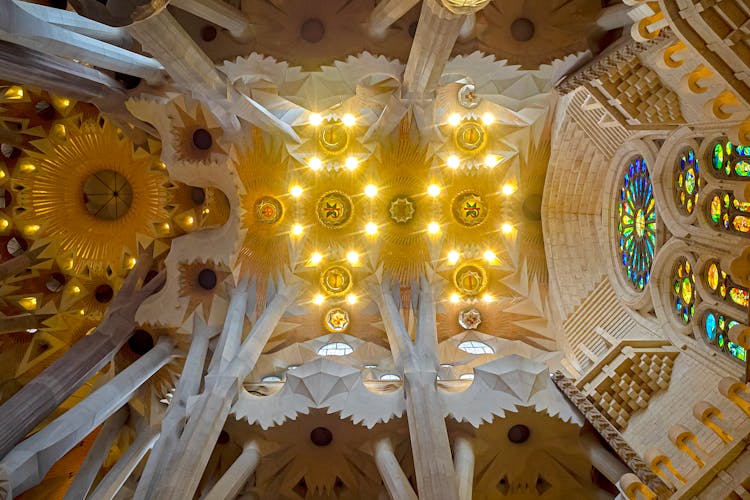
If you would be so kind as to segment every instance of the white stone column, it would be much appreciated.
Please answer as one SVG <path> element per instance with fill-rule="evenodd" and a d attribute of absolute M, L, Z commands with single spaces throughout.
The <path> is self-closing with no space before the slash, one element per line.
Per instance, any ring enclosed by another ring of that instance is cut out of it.
<path fill-rule="evenodd" d="M 127 406 L 120 409 L 105 422 L 97 437 L 78 470 L 73 481 L 67 490 L 65 495 L 64 500 L 78 500 L 86 498 L 93 483 L 114 441 L 119 434 L 128 417 L 129 413 Z"/>
<path fill-rule="evenodd" d="M 177 353 L 173 341 L 167 338 L 161 338 L 155 347 L 75 406 L 36 433 L 17 445 L 0 463 L 0 469 L 4 470 L 10 480 L 11 492 L 16 496 L 39 483 L 55 463 L 130 399 L 133 393 L 157 371 L 171 360 Z"/>
<path fill-rule="evenodd" d="M 228 30 L 232 37 L 242 42 L 248 42 L 254 37 L 253 28 L 245 14 L 241 11 L 220 0 L 172 0 L 171 4 L 183 10 Z"/>
<path fill-rule="evenodd" d="M 377 468 L 390 496 L 394 500 L 417 500 L 417 496 L 403 471 L 403 470 L 395 455 L 393 445 L 389 437 L 383 437 L 374 443 L 374 456 Z"/>
<path fill-rule="evenodd" d="M 474 450 L 471 441 L 467 438 L 463 436 L 459 436 L 455 439 L 454 446 L 454 463 L 458 480 L 459 500 L 472 500 L 475 458 Z"/>
<path fill-rule="evenodd" d="M 629 12 L 633 7 L 626 4 L 618 3 L 602 9 L 596 19 L 596 25 L 603 30 L 611 30 L 630 25 L 633 23 L 633 19 L 629 16 Z"/>
<path fill-rule="evenodd" d="M 373 37 L 378 39 L 382 39 L 386 37 L 388 28 L 395 22 L 406 14 L 412 8 L 417 4 L 419 0 L 381 0 L 373 10 L 367 20 L 367 26 L 368 34 Z"/>
<path fill-rule="evenodd" d="M 149 427 L 140 431 L 135 439 L 115 464 L 104 477 L 92 493 L 86 500 L 110 500 L 117 494 L 122 486 L 145 455 L 152 447 L 159 436 L 158 428 L 154 427 Z"/>
<path fill-rule="evenodd" d="M 251 442 L 246 446 L 241 454 L 202 500 L 231 500 L 235 499 L 244 485 L 248 480 L 255 470 L 260 460 L 260 452 L 257 443 Z"/>

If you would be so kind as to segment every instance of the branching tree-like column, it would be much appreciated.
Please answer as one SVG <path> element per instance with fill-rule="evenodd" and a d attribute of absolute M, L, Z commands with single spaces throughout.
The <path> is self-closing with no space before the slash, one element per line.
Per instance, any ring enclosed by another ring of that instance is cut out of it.
<path fill-rule="evenodd" d="M 0 263 L 0 284 L 7 279 L 25 271 L 29 268 L 41 261 L 40 255 L 48 245 L 44 244 L 34 248 L 29 249 L 22 254 L 12 258 L 4 262 Z"/>
<path fill-rule="evenodd" d="M 408 421 L 419 494 L 423 498 L 434 500 L 455 500 L 458 496 L 458 488 L 445 421 L 436 383 L 439 366 L 437 355 L 436 309 L 432 283 L 423 275 L 420 284 L 416 338 L 413 343 L 400 315 L 387 279 L 380 283 L 377 293 L 372 294 L 379 308 L 397 367 L 403 374 Z"/>
<path fill-rule="evenodd" d="M 8 452 L 62 403 L 111 360 L 114 355 L 125 343 L 136 326 L 135 317 L 136 311 L 145 298 L 151 295 L 164 282 L 165 274 L 158 275 L 147 284 L 140 286 L 154 260 L 150 250 L 140 254 L 136 265 L 131 271 L 107 311 L 104 318 L 95 331 L 81 339 L 52 364 L 3 404 L 0 409 L 0 457 L 4 457 Z"/>
<path fill-rule="evenodd" d="M 252 370 L 282 316 L 300 293 L 302 288 L 302 281 L 294 278 L 294 282 L 288 282 L 281 286 L 277 294 L 254 325 L 234 356 L 228 356 L 229 353 L 216 353 L 229 361 L 212 365 L 215 369 L 206 376 L 204 390 L 192 405 L 183 431 L 171 454 L 161 457 L 166 466 L 157 486 L 153 497 L 162 500 L 180 500 L 192 497 L 196 492 L 200 479 L 233 404 L 237 397 L 242 382 Z M 234 325 L 225 325 L 223 335 L 235 330 Z M 220 344 L 228 348 L 234 343 L 220 340 Z M 245 314 L 241 316 L 234 316 L 236 322 L 242 322 Z"/>
<path fill-rule="evenodd" d="M 412 8 L 417 4 L 419 0 L 381 0 L 377 5 L 368 18 L 367 27 L 370 36 L 381 39 L 386 37 L 388 28 L 395 22 L 402 17 Z"/>
<path fill-rule="evenodd" d="M 393 444 L 388 436 L 384 436 L 374 443 L 374 458 L 380 475 L 390 496 L 394 500 L 417 500 L 417 496 L 395 455 Z"/>
<path fill-rule="evenodd" d="M 82 401 L 39 431 L 16 446 L 0 463 L 0 478 L 6 473 L 9 480 L 12 494 L 17 495 L 40 482 L 53 465 L 69 451 L 126 403 L 135 391 L 157 371 L 177 355 L 174 343 L 171 339 L 165 337 L 160 339 L 156 346 Z"/>
<path fill-rule="evenodd" d="M 416 99 L 422 99 L 434 90 L 438 84 L 444 68 L 467 16 L 475 13 L 486 5 L 488 0 L 467 1 L 441 0 L 423 0 L 419 21 L 405 70 L 403 80 L 405 91 L 405 97 Z"/>

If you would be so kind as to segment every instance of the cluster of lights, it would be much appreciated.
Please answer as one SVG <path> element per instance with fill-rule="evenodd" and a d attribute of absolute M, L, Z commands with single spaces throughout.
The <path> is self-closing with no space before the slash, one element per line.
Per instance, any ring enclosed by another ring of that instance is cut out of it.
<path fill-rule="evenodd" d="M 458 113 L 453 113 L 448 116 L 448 124 L 453 127 L 455 127 L 459 125 L 464 118 Z M 486 112 L 481 115 L 481 120 L 484 125 L 488 126 L 493 124 L 495 120 L 494 115 L 490 112 Z"/>
<path fill-rule="evenodd" d="M 323 165 L 323 161 L 318 157 L 315 156 L 308 159 L 307 163 L 309 168 L 313 171 L 318 171 L 322 169 Z M 359 160 L 353 156 L 348 156 L 344 162 L 344 166 L 350 171 L 356 170 L 359 165 Z"/>
<path fill-rule="evenodd" d="M 326 296 L 319 293 L 313 296 L 312 302 L 317 305 L 322 305 L 326 300 Z M 357 303 L 359 299 L 357 295 L 353 293 L 347 295 L 346 300 L 351 306 Z"/>
<path fill-rule="evenodd" d="M 311 113 L 308 120 L 309 124 L 316 127 L 322 124 L 324 120 L 323 116 L 319 113 Z M 356 118 L 352 113 L 347 113 L 342 116 L 341 120 L 344 125 L 348 127 L 354 126 L 356 123 Z"/>
<path fill-rule="evenodd" d="M 455 304 L 460 302 L 462 298 L 459 293 L 453 292 L 449 297 L 450 302 Z M 482 300 L 487 303 L 491 303 L 495 301 L 495 299 L 493 295 L 489 293 L 485 293 L 482 297 Z"/>
<path fill-rule="evenodd" d="M 455 250 L 448 251 L 447 258 L 449 264 L 453 265 L 457 264 L 460 259 L 461 255 L 459 251 Z M 498 259 L 494 251 L 487 249 L 483 254 L 484 259 L 489 263 L 497 263 Z"/>

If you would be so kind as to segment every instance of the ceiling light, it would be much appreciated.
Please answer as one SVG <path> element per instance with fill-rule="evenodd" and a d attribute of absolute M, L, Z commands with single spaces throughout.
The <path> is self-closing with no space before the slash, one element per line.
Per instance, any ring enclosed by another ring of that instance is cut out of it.
<path fill-rule="evenodd" d="M 296 236 L 299 236 L 303 234 L 304 230 L 303 226 L 299 223 L 295 223 L 292 227 L 291 229 L 291 233 Z"/>
<path fill-rule="evenodd" d="M 347 297 L 347 302 L 352 305 L 357 303 L 358 299 L 358 297 L 354 294 L 349 294 Z"/>
<path fill-rule="evenodd" d="M 515 186 L 509 183 L 506 183 L 502 188 L 502 193 L 507 196 L 512 195 L 515 191 L 516 190 Z"/>
<path fill-rule="evenodd" d="M 309 117 L 309 121 L 310 125 L 314 126 L 318 126 L 322 123 L 323 119 L 322 115 L 318 113 L 311 113 Z"/>
<path fill-rule="evenodd" d="M 450 126 L 456 127 L 461 121 L 461 115 L 457 113 L 452 113 L 448 118 L 448 122 Z"/>
<path fill-rule="evenodd" d="M 486 166 L 490 168 L 494 168 L 499 162 L 499 157 L 493 154 L 489 154 L 485 156 L 484 162 Z"/>
<path fill-rule="evenodd" d="M 502 223 L 501 229 L 504 234 L 510 234 L 513 230 L 514 228 L 512 224 L 508 223 L 504 223 L 503 225 Z"/>
<path fill-rule="evenodd" d="M 377 195 L 378 189 L 375 185 L 369 184 L 365 187 L 364 194 L 369 197 L 371 198 Z"/>
<path fill-rule="evenodd" d="M 321 262 L 323 258 L 322 254 L 318 252 L 314 252 L 311 256 L 310 261 L 312 265 L 316 265 L 320 263 Z"/>
<path fill-rule="evenodd" d="M 357 158 L 350 156 L 351 157 L 347 157 L 345 161 L 345 165 L 348 170 L 354 170 L 358 167 L 358 162 Z"/>
<path fill-rule="evenodd" d="M 460 258 L 460 254 L 457 250 L 453 250 L 448 253 L 448 260 L 450 264 L 456 264 Z"/>
<path fill-rule="evenodd" d="M 348 127 L 355 125 L 356 121 L 356 119 L 354 115 L 350 113 L 348 113 L 343 115 L 342 120 L 343 124 Z"/>
<path fill-rule="evenodd" d="M 435 184 L 430 184 L 427 189 L 428 194 L 433 197 L 435 197 L 439 195 L 441 190 L 439 185 Z"/>
<path fill-rule="evenodd" d="M 496 254 L 493 251 L 488 249 L 484 252 L 483 256 L 486 261 L 491 263 L 495 261 L 497 257 L 496 258 Z"/>
<path fill-rule="evenodd" d="M 447 160 L 447 164 L 451 169 L 455 169 L 459 168 L 460 164 L 460 159 L 455 155 L 450 155 Z"/>
<path fill-rule="evenodd" d="M 290 189 L 290 193 L 293 197 L 297 198 L 301 196 L 303 192 L 303 188 L 301 186 L 297 185 L 293 185 Z"/>
<path fill-rule="evenodd" d="M 481 119 L 484 125 L 490 125 L 494 122 L 495 118 L 493 114 L 489 112 L 485 112 L 481 117 Z"/>
<path fill-rule="evenodd" d="M 359 259 L 359 254 L 355 251 L 349 251 L 346 256 L 347 260 L 353 265 L 358 263 Z"/>
<path fill-rule="evenodd" d="M 429 223 L 427 229 L 429 234 L 438 234 L 440 231 L 440 226 L 436 221 L 435 223 L 434 221 Z"/>
<path fill-rule="evenodd" d="M 318 305 L 323 304 L 321 303 L 325 302 L 325 296 L 324 296 L 321 294 L 316 294 L 313 299 L 313 302 Z"/>
<path fill-rule="evenodd" d="M 373 222 L 368 222 L 365 227 L 365 233 L 369 235 L 373 235 L 377 234 L 378 230 L 378 225 Z"/>
<path fill-rule="evenodd" d="M 308 162 L 308 166 L 314 171 L 319 171 L 322 167 L 322 162 L 320 158 L 316 157 L 311 157 Z"/>
<path fill-rule="evenodd" d="M 452 293 L 450 296 L 450 302 L 453 303 L 458 303 L 460 300 L 460 295 L 457 293 Z"/>
<path fill-rule="evenodd" d="M 494 301 L 494 297 L 490 294 L 489 293 L 485 293 L 482 298 L 484 302 L 490 303 Z"/>

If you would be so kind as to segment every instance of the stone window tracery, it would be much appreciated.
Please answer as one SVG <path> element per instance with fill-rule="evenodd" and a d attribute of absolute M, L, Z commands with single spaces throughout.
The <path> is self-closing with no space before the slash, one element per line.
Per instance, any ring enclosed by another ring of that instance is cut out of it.
<path fill-rule="evenodd" d="M 716 350 L 737 360 L 745 362 L 747 355 L 746 350 L 739 345 L 729 340 L 729 330 L 734 326 L 741 323 L 734 319 L 728 317 L 715 310 L 709 310 L 704 314 L 701 326 L 704 341 Z"/>
<path fill-rule="evenodd" d="M 748 290 L 735 284 L 731 277 L 722 269 L 720 263 L 716 260 L 711 260 L 705 265 L 704 277 L 705 283 L 713 296 L 720 300 L 739 307 L 746 310 L 750 299 L 750 294 Z"/>
<path fill-rule="evenodd" d="M 706 207 L 708 219 L 717 229 L 721 229 L 736 234 L 750 236 L 750 202 L 741 202 L 729 191 L 714 191 L 707 202 Z"/>
<path fill-rule="evenodd" d="M 685 256 L 678 258 L 673 269 L 672 280 L 672 290 L 675 312 L 679 320 L 686 324 L 690 323 L 695 313 L 695 306 L 697 298 L 697 294 L 695 284 L 695 275 L 692 266 Z"/>
<path fill-rule="evenodd" d="M 690 215 L 694 212 L 702 182 L 700 172 L 699 163 L 692 148 L 686 148 L 677 159 L 675 169 L 675 192 L 677 204 L 681 212 L 685 215 Z"/>
<path fill-rule="evenodd" d="M 458 344 L 458 348 L 467 353 L 472 354 L 478 355 L 483 354 L 494 354 L 494 349 L 488 345 L 482 342 L 476 341 L 465 341 Z"/>
<path fill-rule="evenodd" d="M 750 179 L 750 146 L 738 145 L 734 144 L 726 138 L 722 138 L 715 141 L 714 145 L 709 151 L 712 168 L 711 172 L 718 177 L 723 178 L 745 180 Z"/>

